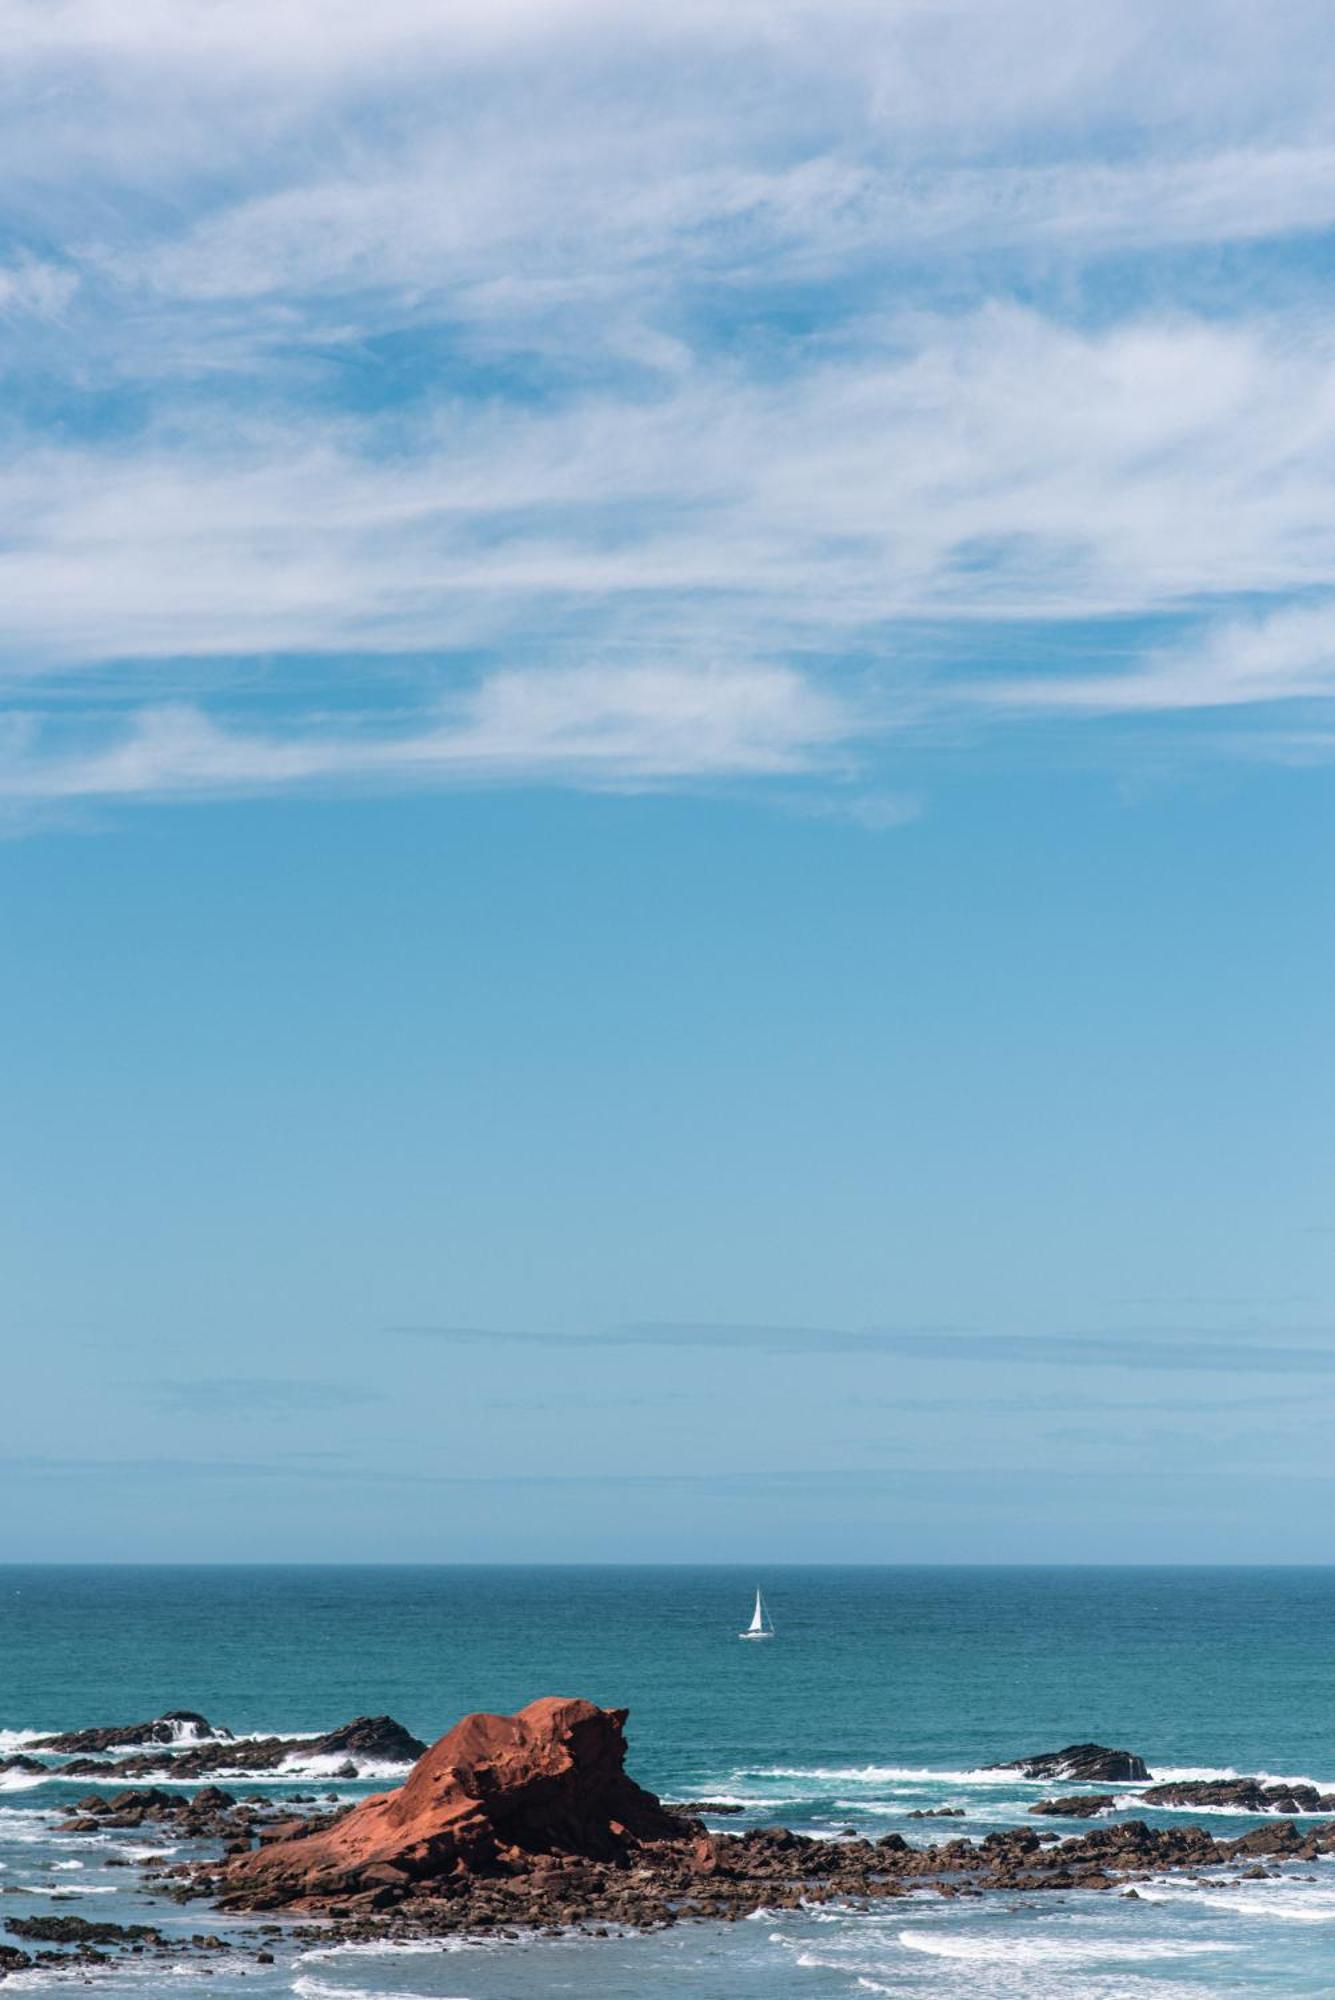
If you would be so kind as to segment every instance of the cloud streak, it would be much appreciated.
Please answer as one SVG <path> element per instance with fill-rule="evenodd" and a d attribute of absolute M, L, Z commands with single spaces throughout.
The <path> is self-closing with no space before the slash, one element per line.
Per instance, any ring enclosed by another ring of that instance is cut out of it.
<path fill-rule="evenodd" d="M 143 710 L 113 742 L 49 755 L 35 727 L 11 730 L 7 756 L 0 746 L 0 796 L 19 801 L 160 797 L 344 783 L 502 783 L 536 779 L 636 790 L 672 781 L 799 774 L 832 762 L 839 745 L 856 734 L 853 712 L 788 668 L 735 668 L 714 672 L 679 667 L 496 672 L 434 715 L 391 729 L 355 717 L 317 729 L 308 724 L 265 734 L 222 726 L 187 703 Z"/>
<path fill-rule="evenodd" d="M 160 1407 L 176 1415 L 283 1417 L 343 1411 L 384 1400 L 384 1392 L 368 1386 L 309 1379 L 227 1377 L 166 1381 L 153 1385 L 152 1400 Z"/>
<path fill-rule="evenodd" d="M 1022 1335 L 947 1329 L 855 1330 L 825 1327 L 654 1322 L 577 1334 L 407 1324 L 389 1329 L 399 1334 L 461 1345 L 526 1345 L 558 1351 L 675 1348 L 741 1354 L 904 1359 L 956 1365 L 1037 1366 L 1162 1372 L 1320 1375 L 1335 1372 L 1335 1348 L 1248 1339 L 1090 1332 Z"/>
<path fill-rule="evenodd" d="M 1335 551 L 1335 350 L 1319 239 L 1335 227 L 1335 63 L 1321 10 L 1297 0 L 1269 9 L 1083 0 L 1071 36 L 1055 41 L 1045 6 L 846 1 L 615 8 L 596 0 L 438 8 L 397 0 L 371 11 L 294 0 L 278 25 L 251 6 L 0 3 L 11 83 L 0 138 L 6 456 L 1 476 L 0 800 L 23 804 L 338 786 L 544 781 L 596 786 L 793 780 L 904 797 L 903 765 L 958 737 L 1136 717 L 1179 729 L 1232 709 L 1242 734 L 1281 703 L 1313 755 L 1329 746 Z"/>

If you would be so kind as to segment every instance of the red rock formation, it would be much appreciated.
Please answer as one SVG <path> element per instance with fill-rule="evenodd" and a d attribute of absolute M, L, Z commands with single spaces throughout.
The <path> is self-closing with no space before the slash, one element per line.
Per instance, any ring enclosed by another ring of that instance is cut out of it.
<path fill-rule="evenodd" d="M 695 1829 L 668 1811 L 624 1774 L 624 1710 L 604 1710 L 582 1699 L 544 1698 L 509 1717 L 477 1713 L 463 1719 L 423 1755 L 401 1789 L 369 1798 L 331 1825 L 302 1832 L 232 1861 L 220 1885 L 224 1907 L 306 1907 L 367 1895 L 384 1904 L 450 1876 L 520 1872 L 538 1855 L 567 1855 L 607 1861 L 623 1860 L 641 1842 L 682 1837 Z"/>

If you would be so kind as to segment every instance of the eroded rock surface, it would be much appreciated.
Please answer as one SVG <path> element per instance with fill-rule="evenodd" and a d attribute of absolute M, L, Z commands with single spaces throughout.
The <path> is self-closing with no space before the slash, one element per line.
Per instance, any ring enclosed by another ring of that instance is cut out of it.
<path fill-rule="evenodd" d="M 300 1832 L 228 1865 L 222 1885 L 225 1907 L 322 1907 L 353 1895 L 389 1901 L 443 1878 L 522 1871 L 540 1857 L 623 1863 L 645 1842 L 681 1840 L 695 1829 L 691 1821 L 672 1814 L 624 1773 L 624 1711 L 605 1710 L 583 1700 L 546 1698 L 509 1717 L 477 1713 L 467 1717 L 423 1755 L 400 1791 L 373 1796 L 327 1826 Z"/>

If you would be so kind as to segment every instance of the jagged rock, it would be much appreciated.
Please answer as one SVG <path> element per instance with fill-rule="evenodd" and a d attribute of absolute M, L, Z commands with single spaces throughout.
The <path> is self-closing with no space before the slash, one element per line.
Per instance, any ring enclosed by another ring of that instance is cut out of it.
<path fill-rule="evenodd" d="M 54 1735 L 37 1740 L 34 1747 L 45 1751 L 72 1755 L 151 1745 L 171 1745 L 206 1741 L 231 1741 L 231 1731 L 213 1725 L 196 1711 L 172 1711 L 146 1722 L 123 1725 L 98 1726 Z"/>
<path fill-rule="evenodd" d="M 1282 1818 L 1270 1825 L 1257 1827 L 1223 1846 L 1223 1852 L 1232 1856 L 1264 1854 L 1288 1854 L 1307 1845 L 1290 1819 Z M 1322 1850 L 1317 1843 L 1317 1852 Z"/>
<path fill-rule="evenodd" d="M 302 1746 L 308 1754 L 325 1755 L 343 1753 L 372 1760 L 408 1764 L 415 1763 L 426 1751 L 427 1745 L 413 1736 L 392 1717 L 359 1717 L 311 1743 Z"/>
<path fill-rule="evenodd" d="M 317 1738 L 271 1737 L 237 1741 L 229 1737 L 191 1745 L 175 1751 L 151 1750 L 116 1760 L 113 1775 L 135 1777 L 204 1778 L 223 1772 L 259 1772 L 277 1770 L 290 1759 L 307 1759 L 338 1755 L 346 1759 L 335 1775 L 356 1778 L 360 1769 L 356 1760 L 412 1764 L 427 1747 L 390 1716 L 359 1717 Z M 99 1775 L 98 1769 L 85 1763 L 66 1767 L 66 1774 Z"/>
<path fill-rule="evenodd" d="M 1245 1812 L 1289 1814 L 1302 1814 L 1335 1811 L 1335 1794 L 1322 1793 L 1313 1785 L 1278 1781 L 1266 1784 L 1250 1777 L 1226 1780 L 1180 1781 L 1150 1787 L 1141 1796 L 1143 1803 L 1173 1806 L 1210 1806 L 1232 1808 Z"/>
<path fill-rule="evenodd" d="M 1074 1794 L 1066 1797 L 1058 1797 L 1042 1800 L 1032 1805 L 1029 1810 L 1032 1814 L 1066 1818 L 1088 1818 L 1115 1808 L 1116 1798 L 1109 1794 Z"/>
<path fill-rule="evenodd" d="M 1015 1771 L 1025 1778 L 1082 1781 L 1099 1783 L 1144 1781 L 1151 1775 L 1143 1759 L 1137 1754 L 1092 1743 L 1080 1743 L 1055 1752 L 1041 1753 L 988 1767 L 993 1770 Z"/>
<path fill-rule="evenodd" d="M 417 1884 L 458 1875 L 503 1873 L 540 1854 L 620 1861 L 643 1842 L 682 1838 L 691 1824 L 669 1813 L 624 1774 L 624 1711 L 604 1710 L 587 1701 L 546 1698 L 510 1717 L 482 1714 L 467 1717 L 423 1755 L 400 1791 L 369 1798 L 329 1827 L 276 1843 L 228 1865 L 224 1879 L 224 1907 L 322 1907 L 332 1898 L 369 1894 L 384 1906 Z"/>
<path fill-rule="evenodd" d="M 63 1833 L 137 1829 L 164 1823 L 174 1838 L 244 1838 L 247 1847 L 254 1826 L 262 1816 L 274 1816 L 285 1809 L 272 1801 L 242 1804 L 230 1793 L 209 1785 L 195 1793 L 167 1792 L 155 1787 L 129 1788 L 108 1796 L 93 1793 L 79 1800 L 59 1829 Z"/>

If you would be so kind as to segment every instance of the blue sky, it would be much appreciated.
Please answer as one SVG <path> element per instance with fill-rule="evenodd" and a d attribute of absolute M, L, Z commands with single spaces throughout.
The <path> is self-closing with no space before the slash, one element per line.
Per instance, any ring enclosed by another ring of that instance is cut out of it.
<path fill-rule="evenodd" d="M 1316 5 L 981 4 L 526 4 L 11 4 L 0 140 L 0 1033 L 0 1261 L 6 1354 L 0 1553 L 5 1559 L 1324 1560 L 1335 1389 L 1330 758 L 1335 747 L 1335 39 Z"/>

